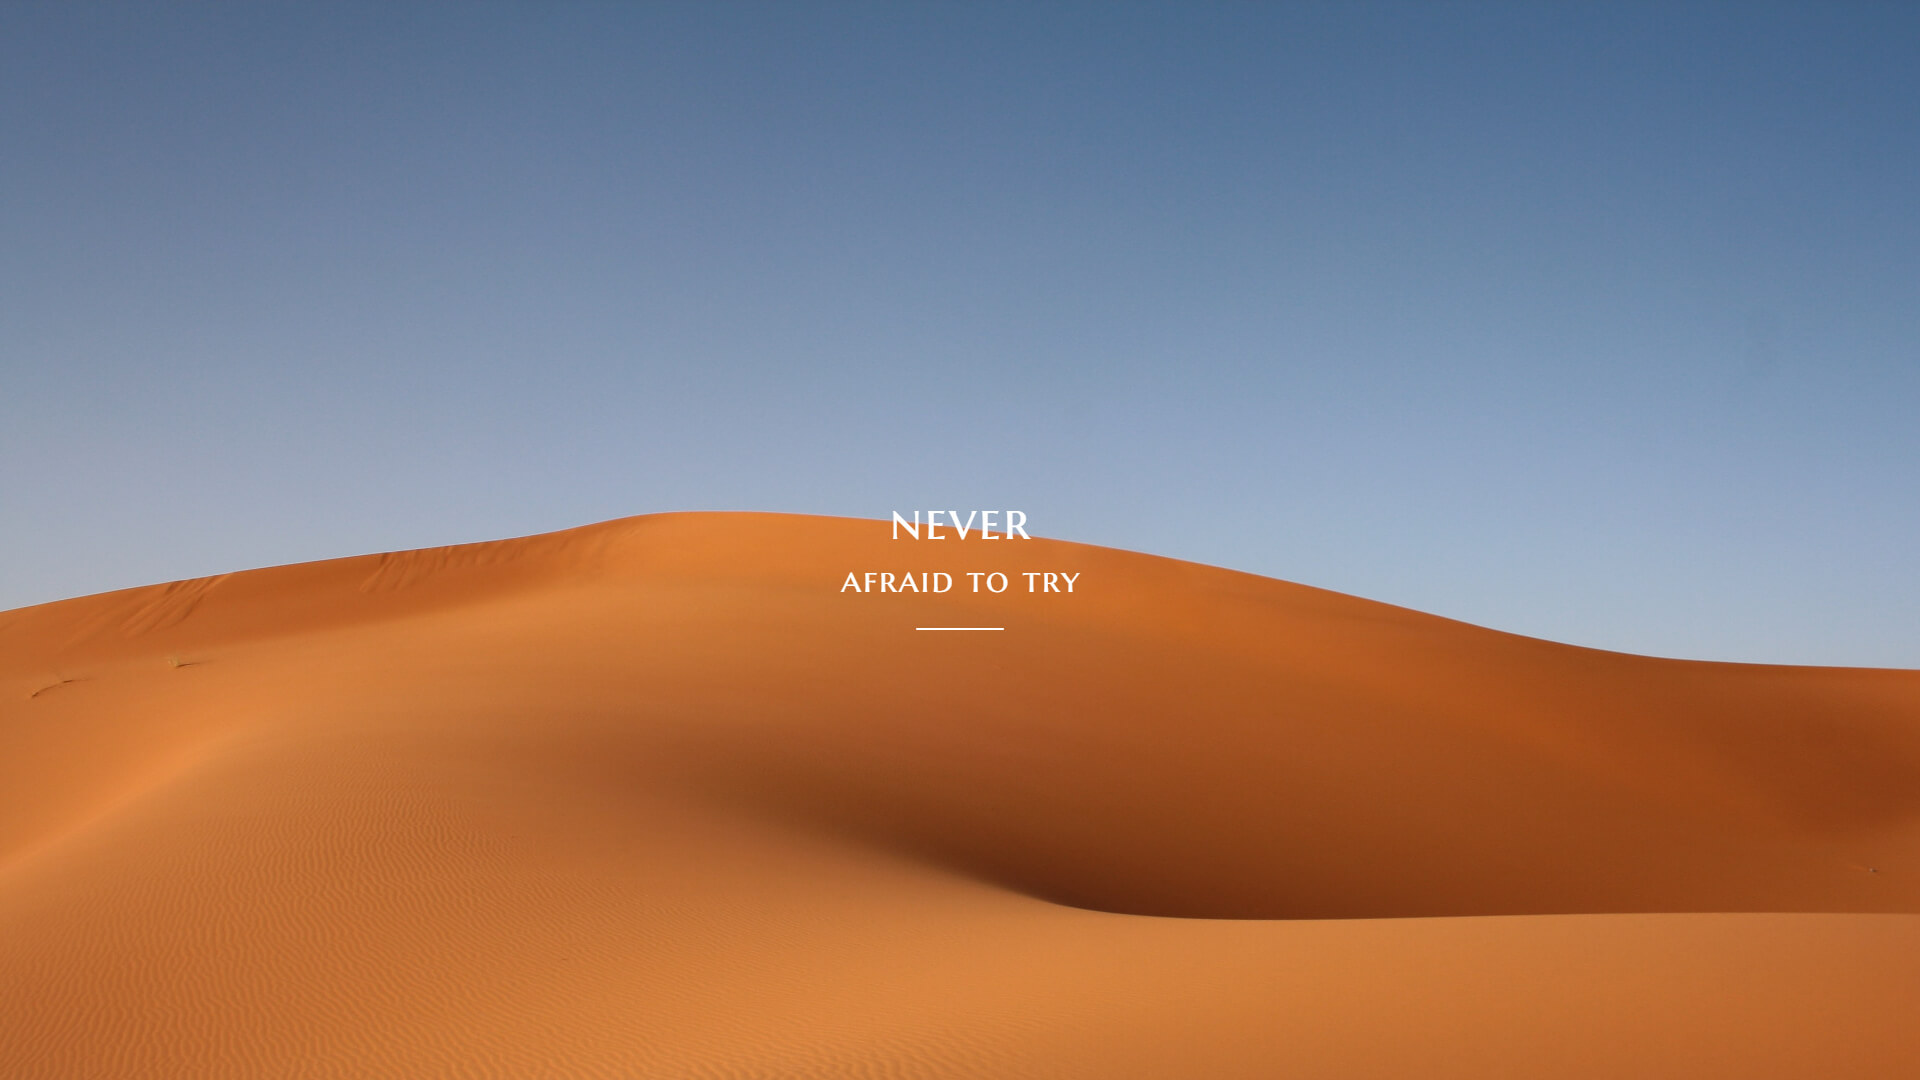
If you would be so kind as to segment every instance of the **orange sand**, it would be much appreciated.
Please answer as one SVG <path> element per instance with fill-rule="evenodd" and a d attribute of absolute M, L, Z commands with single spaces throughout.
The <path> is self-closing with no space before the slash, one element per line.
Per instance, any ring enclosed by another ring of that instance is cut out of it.
<path fill-rule="evenodd" d="M 639 518 L 528 539 L 267 569 L 0 612 L 0 1077 L 1871 1077 L 1920 1076 L 1920 672 L 1661 661 L 1545 643 L 1279 581 L 1064 542 L 890 542 L 885 523 L 777 515 L 691 514 Z M 1080 571 L 1076 595 L 903 597 L 838 593 L 848 570 Z M 923 633 L 914 625 L 1005 625 L 1005 632 Z"/>

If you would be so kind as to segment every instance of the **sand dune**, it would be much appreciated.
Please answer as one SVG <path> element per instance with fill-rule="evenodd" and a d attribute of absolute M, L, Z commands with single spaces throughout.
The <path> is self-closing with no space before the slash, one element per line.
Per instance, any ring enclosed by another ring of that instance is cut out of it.
<path fill-rule="evenodd" d="M 1920 671 L 1726 665 L 1644 658 L 1550 644 L 1270 579 L 1058 541 L 902 545 L 879 522 L 772 515 L 687 514 L 638 518 L 529 539 L 290 566 L 94 596 L 0 614 L 0 1077 L 1887 1077 L 1920 1073 Z M 1075 571 L 1075 594 L 864 595 L 836 591 L 848 570 Z M 1000 625 L 1002 632 L 923 633 L 918 625 Z"/>

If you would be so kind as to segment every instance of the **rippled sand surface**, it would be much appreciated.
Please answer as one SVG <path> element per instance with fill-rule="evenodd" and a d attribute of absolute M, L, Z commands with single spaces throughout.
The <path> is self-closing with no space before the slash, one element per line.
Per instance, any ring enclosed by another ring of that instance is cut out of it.
<path fill-rule="evenodd" d="M 1920 672 L 1711 664 L 1626 656 L 1541 642 L 1271 579 L 1059 541 L 896 543 L 885 523 L 782 515 L 686 514 L 637 518 L 526 539 L 256 570 L 0 613 L 0 1077 L 60 1077 L 1895 1077 L 1920 1064 Z M 848 571 L 1077 572 L 1074 594 L 874 595 L 839 592 Z M 1003 632 L 926 633 L 917 625 L 997 625 Z"/>

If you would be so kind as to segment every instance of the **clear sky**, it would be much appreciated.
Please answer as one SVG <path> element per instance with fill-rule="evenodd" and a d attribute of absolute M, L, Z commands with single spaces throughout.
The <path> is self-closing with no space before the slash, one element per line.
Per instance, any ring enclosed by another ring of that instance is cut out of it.
<path fill-rule="evenodd" d="M 655 510 L 752 509 L 879 517 L 910 507 L 1020 507 L 1036 532 L 1246 569 L 1561 641 L 1653 654 L 1755 661 L 1920 666 L 1920 4 L 980 4 L 913 5 L 0 5 L 0 607 L 244 567 L 532 533 Z"/>

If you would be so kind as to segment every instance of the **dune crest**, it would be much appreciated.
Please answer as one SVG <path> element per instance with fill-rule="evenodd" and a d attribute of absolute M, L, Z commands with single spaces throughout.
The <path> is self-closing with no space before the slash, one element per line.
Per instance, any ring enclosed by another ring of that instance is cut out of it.
<path fill-rule="evenodd" d="M 1283 1069 L 1330 1075 L 1884 1075 L 1920 1055 L 1909 1021 L 1920 995 L 1920 672 L 1718 664 L 1630 656 L 1547 643 L 1271 579 L 1067 542 L 896 544 L 885 522 L 758 514 L 669 514 L 514 540 L 277 567 L 70 600 L 0 615 L 0 1076 L 486 1075 L 1270 1076 Z M 1075 572 L 1074 594 L 863 594 L 838 591 L 849 570 Z M 914 626 L 989 624 L 1003 632 L 930 635 Z"/>

